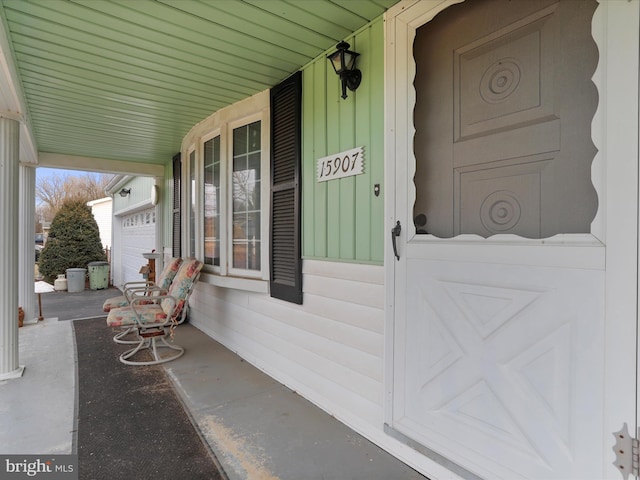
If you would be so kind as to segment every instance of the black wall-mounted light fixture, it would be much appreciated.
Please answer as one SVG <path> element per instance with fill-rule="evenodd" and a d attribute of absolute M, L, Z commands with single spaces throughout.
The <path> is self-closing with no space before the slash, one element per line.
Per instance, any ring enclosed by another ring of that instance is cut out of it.
<path fill-rule="evenodd" d="M 131 189 L 130 188 L 128 189 L 122 188 L 119 193 L 119 194 L 121 197 L 125 197 L 131 193 Z"/>
<path fill-rule="evenodd" d="M 355 68 L 356 64 L 356 59 L 360 54 L 349 50 L 350 46 L 348 42 L 342 41 L 336 45 L 337 51 L 327 56 L 331 63 L 336 73 L 341 78 L 342 93 L 341 97 L 346 100 L 347 96 L 346 88 L 354 92 L 361 83 L 362 75 L 360 70 Z"/>

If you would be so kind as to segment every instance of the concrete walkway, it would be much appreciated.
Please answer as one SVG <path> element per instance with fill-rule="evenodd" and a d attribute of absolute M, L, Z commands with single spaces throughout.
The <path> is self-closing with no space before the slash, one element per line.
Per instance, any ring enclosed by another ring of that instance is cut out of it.
<path fill-rule="evenodd" d="M 48 318 L 43 321 L 20 328 L 19 335 L 19 363 L 27 368 L 20 379 L 0 381 L 0 454 L 42 454 L 46 453 L 65 454 L 73 453 L 74 442 L 76 394 L 75 390 L 76 380 L 75 345 L 71 322 L 60 322 L 55 318 Z"/>
<path fill-rule="evenodd" d="M 376 480 L 412 480 L 425 478 L 304 399 L 255 368 L 193 326 L 186 324 L 176 329 L 176 342 L 187 349 L 184 356 L 164 366 L 190 415 L 221 463 L 230 479 L 265 480 L 345 480 L 349 479 Z M 64 319 L 77 317 L 77 311 L 83 311 L 83 318 L 102 315 L 101 306 L 104 299 L 119 294 L 118 290 L 86 291 L 81 295 L 58 292 L 43 296 L 44 321 L 20 328 L 20 364 L 27 366 L 21 379 L 0 382 L 0 453 L 36 454 L 55 453 L 75 453 L 76 368 L 73 323 Z"/>

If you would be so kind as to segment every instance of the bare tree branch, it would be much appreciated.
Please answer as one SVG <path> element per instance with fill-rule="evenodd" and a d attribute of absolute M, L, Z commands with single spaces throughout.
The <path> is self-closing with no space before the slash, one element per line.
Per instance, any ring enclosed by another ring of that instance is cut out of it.
<path fill-rule="evenodd" d="M 111 179 L 113 175 L 90 173 L 83 173 L 73 174 L 65 172 L 63 173 L 57 173 L 44 177 L 37 178 L 35 191 L 36 195 L 38 215 L 44 220 L 51 221 L 64 202 L 71 200 L 75 200 L 86 202 L 105 197 L 106 194 L 104 189 Z"/>

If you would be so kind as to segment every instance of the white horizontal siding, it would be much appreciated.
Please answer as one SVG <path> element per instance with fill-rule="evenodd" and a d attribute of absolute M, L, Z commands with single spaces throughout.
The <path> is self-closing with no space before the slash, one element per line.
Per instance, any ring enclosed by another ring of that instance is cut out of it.
<path fill-rule="evenodd" d="M 368 307 L 358 304 L 354 304 L 347 301 L 334 299 L 327 303 L 327 297 L 307 292 L 304 295 L 304 303 L 305 311 L 335 321 L 370 331 L 379 335 L 383 331 L 384 325 L 384 312 L 377 307 Z"/>
<path fill-rule="evenodd" d="M 303 270 L 304 277 L 303 286 L 304 291 L 311 293 L 330 299 L 340 300 L 354 304 L 382 309 L 384 308 L 384 291 L 381 284 L 367 283 L 362 281 L 331 277 L 322 276 L 319 274 L 304 274 Z"/>
<path fill-rule="evenodd" d="M 305 261 L 303 269 L 304 305 L 295 305 L 272 298 L 264 294 L 227 289 L 203 283 L 199 284 L 192 298 L 191 315 L 192 322 L 206 333 L 272 376 L 347 423 L 366 424 L 381 429 L 383 416 L 383 348 L 384 306 L 383 267 L 315 261 Z"/>
<path fill-rule="evenodd" d="M 110 198 L 108 201 L 97 203 L 91 206 L 92 212 L 98 226 L 101 241 L 103 248 L 111 248 L 112 228 L 112 202 Z"/>

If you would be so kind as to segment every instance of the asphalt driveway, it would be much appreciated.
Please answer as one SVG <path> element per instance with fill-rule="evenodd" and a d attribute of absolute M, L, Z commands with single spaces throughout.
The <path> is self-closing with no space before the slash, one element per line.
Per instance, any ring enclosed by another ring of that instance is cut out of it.
<path fill-rule="evenodd" d="M 121 291 L 115 287 L 111 287 L 106 289 L 96 290 L 86 289 L 81 292 L 70 293 L 66 291 L 59 291 L 41 294 L 42 304 L 42 315 L 47 318 L 57 317 L 60 321 L 94 317 L 107 315 L 101 308 L 105 300 L 113 297 L 122 295 Z"/>

